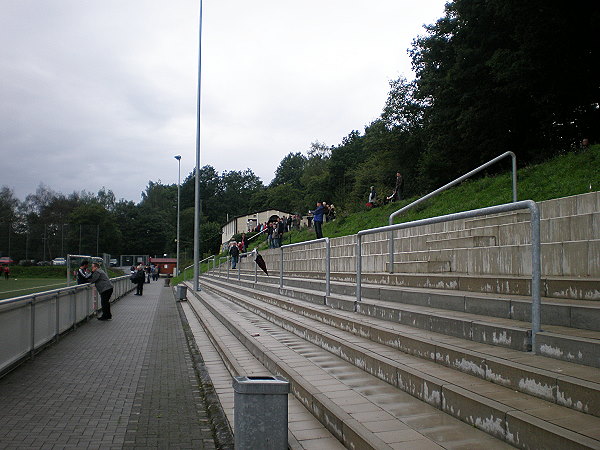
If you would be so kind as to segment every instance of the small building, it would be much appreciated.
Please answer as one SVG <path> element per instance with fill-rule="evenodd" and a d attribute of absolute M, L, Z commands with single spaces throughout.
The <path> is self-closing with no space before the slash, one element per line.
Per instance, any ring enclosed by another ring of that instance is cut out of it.
<path fill-rule="evenodd" d="M 222 229 L 222 244 L 228 243 L 235 234 L 252 231 L 257 225 L 267 222 L 271 216 L 276 215 L 280 217 L 287 217 L 293 214 L 276 210 L 267 210 L 251 214 L 236 217 L 228 222 Z"/>
<path fill-rule="evenodd" d="M 174 275 L 176 270 L 177 262 L 177 258 L 169 258 L 163 257 L 157 258 L 149 257 L 149 263 L 154 265 L 160 268 L 160 276 Z"/>

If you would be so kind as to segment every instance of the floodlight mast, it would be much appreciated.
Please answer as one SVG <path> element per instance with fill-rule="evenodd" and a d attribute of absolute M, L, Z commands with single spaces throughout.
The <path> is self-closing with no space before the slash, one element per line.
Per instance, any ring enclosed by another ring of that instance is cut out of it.
<path fill-rule="evenodd" d="M 200 257 L 200 176 L 200 149 L 201 101 L 201 59 L 202 37 L 202 0 L 199 0 L 199 24 L 198 57 L 198 75 L 197 98 L 197 122 L 196 145 L 195 187 L 195 203 L 194 226 L 194 273 L 193 288 L 196 292 L 200 290 L 199 281 L 200 269 L 199 265 Z"/>
<path fill-rule="evenodd" d="M 177 244 L 177 251 L 176 270 L 176 274 L 179 275 L 180 271 L 180 211 L 180 194 L 181 162 L 181 155 L 177 155 L 173 157 L 178 161 L 178 177 L 177 200 L 177 238 L 176 236 Z"/>

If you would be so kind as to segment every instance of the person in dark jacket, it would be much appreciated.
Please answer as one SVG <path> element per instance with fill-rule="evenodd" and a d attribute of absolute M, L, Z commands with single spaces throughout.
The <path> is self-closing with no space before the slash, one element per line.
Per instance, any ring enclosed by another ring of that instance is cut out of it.
<path fill-rule="evenodd" d="M 235 269 L 238 262 L 239 254 L 240 254 L 239 249 L 236 242 L 234 241 L 230 244 L 229 253 L 231 257 L 232 270 L 233 269 Z"/>
<path fill-rule="evenodd" d="M 79 285 L 89 283 L 89 279 L 92 275 L 92 274 L 88 269 L 89 262 L 87 260 L 83 260 L 80 265 L 80 267 L 77 272 L 77 284 Z"/>
<path fill-rule="evenodd" d="M 143 289 L 145 281 L 145 277 L 146 279 L 144 268 L 142 264 L 139 264 L 136 269 L 135 275 L 136 285 L 136 295 L 140 296 L 143 295 Z"/>
<path fill-rule="evenodd" d="M 322 229 L 323 220 L 323 216 L 325 212 L 325 208 L 323 206 L 322 202 L 318 201 L 316 204 L 316 209 L 312 211 L 313 217 L 313 221 L 317 239 L 323 238 Z"/>
<path fill-rule="evenodd" d="M 99 263 L 93 263 L 91 268 L 92 274 L 88 282 L 95 284 L 96 289 L 101 298 L 101 308 L 102 314 L 98 319 L 102 321 L 112 320 L 112 315 L 110 309 L 110 298 L 113 292 L 113 286 L 105 272 L 100 267 Z"/>

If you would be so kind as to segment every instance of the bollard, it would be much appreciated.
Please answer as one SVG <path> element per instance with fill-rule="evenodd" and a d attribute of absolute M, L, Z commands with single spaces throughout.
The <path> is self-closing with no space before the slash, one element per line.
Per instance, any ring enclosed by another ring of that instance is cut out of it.
<path fill-rule="evenodd" d="M 177 285 L 176 290 L 177 288 L 177 298 L 179 301 L 183 301 L 187 300 L 187 286 L 183 285 Z"/>
<path fill-rule="evenodd" d="M 171 286 L 170 285 L 170 278 L 166 277 L 168 278 L 165 278 L 164 286 L 167 287 Z"/>
<path fill-rule="evenodd" d="M 282 377 L 260 376 L 239 376 L 233 378 L 234 398 L 234 438 L 236 450 L 252 450 L 256 449 L 273 450 L 288 450 L 288 394 L 290 390 L 289 382 Z"/>

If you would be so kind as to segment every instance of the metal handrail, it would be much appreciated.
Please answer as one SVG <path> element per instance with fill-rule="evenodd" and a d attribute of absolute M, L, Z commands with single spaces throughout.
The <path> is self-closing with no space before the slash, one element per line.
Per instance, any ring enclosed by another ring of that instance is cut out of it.
<path fill-rule="evenodd" d="M 326 296 L 330 296 L 330 261 L 331 257 L 330 244 L 330 238 L 326 237 L 318 239 L 296 243 L 283 245 L 279 248 L 281 249 L 280 254 L 280 279 L 279 288 L 283 290 L 283 279 L 284 265 L 283 252 L 284 248 L 289 248 L 303 245 L 312 244 L 318 242 L 325 242 L 326 246 L 326 256 L 325 260 L 326 268 Z"/>
<path fill-rule="evenodd" d="M 532 295 L 532 351 L 535 352 L 536 344 L 536 334 L 540 331 L 541 323 L 541 299 L 540 295 L 541 283 L 541 256 L 540 233 L 540 215 L 538 205 L 531 199 L 517 202 L 494 206 L 436 217 L 360 231 L 357 235 L 356 262 L 356 301 L 361 302 L 361 283 L 362 273 L 361 248 L 362 236 L 377 233 L 415 227 L 421 225 L 426 225 L 486 215 L 523 209 L 529 209 L 531 216 L 532 273 L 531 291 Z"/>
<path fill-rule="evenodd" d="M 516 156 L 512 151 L 508 151 L 493 159 L 447 184 L 413 202 L 394 212 L 389 216 L 388 225 L 393 225 L 394 218 L 402 213 L 457 184 L 504 158 L 511 156 L 512 160 L 512 185 L 513 203 L 517 201 L 517 173 Z M 390 231 L 389 240 L 389 273 L 394 273 L 394 246 L 393 233 Z"/>

